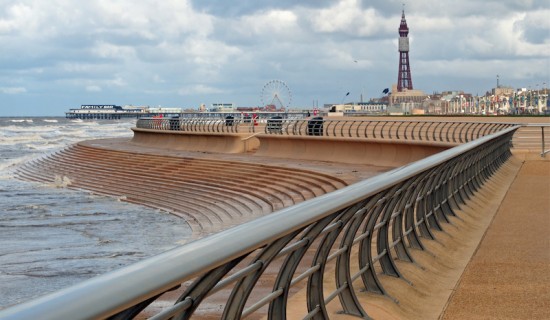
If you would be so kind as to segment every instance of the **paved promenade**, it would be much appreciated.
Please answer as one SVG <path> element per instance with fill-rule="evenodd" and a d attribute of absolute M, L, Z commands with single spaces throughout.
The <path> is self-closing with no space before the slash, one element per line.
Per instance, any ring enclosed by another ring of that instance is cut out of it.
<path fill-rule="evenodd" d="M 494 175 L 472 199 L 457 212 L 457 217 L 451 219 L 451 224 L 445 224 L 443 232 L 435 232 L 436 241 L 424 240 L 427 251 L 413 250 L 414 263 L 396 261 L 406 280 L 380 275 L 384 286 L 394 300 L 377 294 L 361 293 L 358 298 L 371 318 L 379 319 L 549 319 L 550 289 L 550 159 L 542 160 L 538 154 L 529 153 L 515 155 Z M 291 315 L 305 314 L 299 308 L 304 305 L 305 291 L 294 295 L 288 309 Z M 341 313 L 341 306 L 336 302 L 328 306 L 330 319 L 356 319 Z M 326 282 L 326 291 L 333 289 L 333 284 Z"/>
<path fill-rule="evenodd" d="M 527 154 L 515 155 L 525 160 L 508 191 L 476 252 L 469 263 L 446 308 L 443 319 L 550 319 L 550 159 L 542 160 L 539 155 Z"/>

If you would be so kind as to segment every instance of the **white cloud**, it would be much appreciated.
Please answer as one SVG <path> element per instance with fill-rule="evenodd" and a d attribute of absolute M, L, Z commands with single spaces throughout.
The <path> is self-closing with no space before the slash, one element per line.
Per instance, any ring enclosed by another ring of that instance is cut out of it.
<path fill-rule="evenodd" d="M 134 47 L 117 45 L 100 41 L 96 43 L 92 48 L 93 54 L 101 58 L 127 59 L 135 57 L 135 51 Z"/>
<path fill-rule="evenodd" d="M 16 3 L 12 5 L 5 7 L 6 16 L 0 18 L 0 34 L 8 34 L 17 30 L 25 28 L 34 25 L 33 16 L 33 11 L 31 7 L 27 5 L 20 3 Z"/>
<path fill-rule="evenodd" d="M 245 36 L 263 36 L 267 35 L 274 36 L 283 34 L 284 35 L 292 31 L 297 31 L 298 25 L 297 27 L 298 17 L 294 12 L 286 10 L 270 10 L 266 11 L 262 11 L 252 15 L 244 16 L 233 24 L 233 26 L 240 35 Z"/>
<path fill-rule="evenodd" d="M 151 1 L 141 1 L 137 2 L 128 0 L 123 0 L 114 2 L 107 0 L 98 0 L 93 7 L 97 14 L 93 15 L 94 23 L 98 25 L 104 33 L 112 30 L 117 33 L 125 35 L 136 35 L 145 39 L 153 40 L 172 39 L 177 39 L 186 34 L 193 34 L 205 36 L 211 33 L 213 29 L 212 16 L 194 11 L 189 2 L 184 0 Z"/>
<path fill-rule="evenodd" d="M 371 8 L 363 9 L 361 1 L 355 0 L 342 0 L 332 6 L 327 8 L 311 10 L 308 18 L 314 30 L 318 32 L 329 33 L 340 32 L 356 36 L 374 36 L 378 34 L 385 34 L 390 30 L 396 29 L 395 24 L 380 15 L 375 8 Z"/>
<path fill-rule="evenodd" d="M 185 71 L 190 72 L 196 77 L 205 78 L 212 80 L 218 78 L 221 69 L 222 69 L 229 64 L 237 57 L 241 54 L 241 50 L 237 47 L 232 46 L 220 41 L 198 38 L 189 38 L 179 49 L 177 54 L 180 56 L 180 60 L 186 63 L 193 70 Z"/>
<path fill-rule="evenodd" d="M 164 83 L 166 82 L 160 75 L 156 74 L 155 74 L 152 79 L 154 83 Z"/>
<path fill-rule="evenodd" d="M 178 94 L 186 96 L 187 95 L 195 95 L 200 94 L 198 95 L 207 94 L 217 94 L 226 93 L 226 91 L 224 90 L 209 86 L 202 84 L 194 84 L 196 85 L 192 85 L 181 88 L 178 90 Z"/>
<path fill-rule="evenodd" d="M 95 85 L 89 85 L 85 87 L 86 91 L 91 92 L 101 92 L 102 90 L 103 89 L 99 86 Z"/>
<path fill-rule="evenodd" d="M 113 86 L 123 87 L 128 85 L 127 81 L 121 77 L 123 76 L 118 75 L 113 78 L 106 81 L 108 85 Z"/>
<path fill-rule="evenodd" d="M 22 87 L 0 87 L 0 93 L 7 94 L 12 94 L 10 95 L 26 93 L 27 92 L 26 88 Z"/>

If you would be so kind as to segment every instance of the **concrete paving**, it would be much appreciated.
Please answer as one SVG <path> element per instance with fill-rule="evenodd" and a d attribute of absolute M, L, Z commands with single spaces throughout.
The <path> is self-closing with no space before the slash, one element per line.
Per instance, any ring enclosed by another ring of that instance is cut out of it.
<path fill-rule="evenodd" d="M 475 254 L 470 261 L 455 290 L 442 317 L 444 319 L 550 319 L 550 159 L 531 154 L 518 154 L 524 161 Z"/>
<path fill-rule="evenodd" d="M 358 296 L 368 315 L 375 319 L 550 319 L 550 159 L 544 159 L 533 153 L 519 153 L 512 158 L 488 181 L 477 195 L 457 212 L 459 218 L 452 218 L 451 224 L 445 225 L 444 232 L 437 232 L 435 241 L 424 240 L 427 251 L 413 251 L 415 263 L 396 261 L 408 281 L 381 275 L 381 281 L 388 292 L 398 303 L 384 296 L 362 292 Z M 305 289 L 290 298 L 288 314 L 290 319 L 301 318 L 305 313 Z M 356 319 L 342 313 L 340 303 L 336 301 L 327 306 L 330 319 Z M 324 285 L 326 293 L 334 290 L 334 284 L 327 280 Z M 357 281 L 354 285 L 361 288 L 361 282 Z"/>

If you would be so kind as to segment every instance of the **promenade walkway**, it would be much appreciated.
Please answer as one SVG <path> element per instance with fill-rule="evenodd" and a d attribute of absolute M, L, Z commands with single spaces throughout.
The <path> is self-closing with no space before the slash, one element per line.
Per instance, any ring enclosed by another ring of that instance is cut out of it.
<path fill-rule="evenodd" d="M 550 319 L 550 159 L 531 154 L 515 154 L 524 161 L 476 252 L 470 261 L 453 294 L 443 315 L 442 319 Z"/>
<path fill-rule="evenodd" d="M 425 241 L 426 251 L 413 251 L 415 263 L 396 261 L 407 280 L 380 275 L 384 285 L 394 300 L 372 293 L 362 293 L 359 297 L 369 316 L 375 319 L 550 319 L 550 160 L 535 153 L 517 153 L 484 186 L 477 195 L 457 212 L 458 217 L 451 220 L 451 224 L 445 225 L 443 232 L 436 232 L 436 241 Z M 290 317 L 304 314 L 305 291 L 294 296 L 288 309 Z M 328 306 L 330 319 L 357 319 L 341 313 L 341 307 L 337 302 Z M 334 284 L 326 282 L 325 287 L 326 291 L 334 290 Z"/>

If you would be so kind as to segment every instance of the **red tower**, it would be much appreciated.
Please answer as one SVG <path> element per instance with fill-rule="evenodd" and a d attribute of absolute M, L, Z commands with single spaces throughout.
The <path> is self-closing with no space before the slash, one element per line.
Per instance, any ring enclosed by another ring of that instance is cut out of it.
<path fill-rule="evenodd" d="M 399 29 L 399 60 L 398 80 L 397 85 L 397 89 L 400 93 L 404 89 L 413 90 L 411 72 L 409 62 L 409 43 L 408 34 L 409 30 L 406 21 L 405 17 L 404 8 L 402 12 L 402 17 Z"/>

